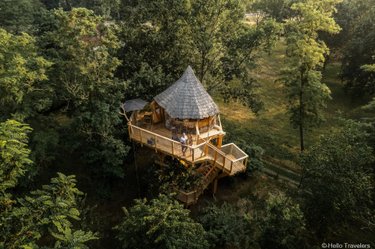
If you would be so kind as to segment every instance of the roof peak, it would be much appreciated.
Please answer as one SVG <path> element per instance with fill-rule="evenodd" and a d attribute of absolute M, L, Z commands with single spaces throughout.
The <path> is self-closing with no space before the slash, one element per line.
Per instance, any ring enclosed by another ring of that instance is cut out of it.
<path fill-rule="evenodd" d="M 184 72 L 178 81 L 183 81 L 186 85 L 186 83 L 193 84 L 202 84 L 195 74 L 194 71 L 190 65 L 185 69 L 185 71 Z"/>
<path fill-rule="evenodd" d="M 219 112 L 218 108 L 199 80 L 196 76 L 191 66 L 188 66 L 182 76 L 173 84 L 163 92 L 154 97 L 155 101 L 166 110 L 166 111 L 171 117 L 183 119 L 187 118 L 194 119 L 200 119 L 215 115 Z"/>

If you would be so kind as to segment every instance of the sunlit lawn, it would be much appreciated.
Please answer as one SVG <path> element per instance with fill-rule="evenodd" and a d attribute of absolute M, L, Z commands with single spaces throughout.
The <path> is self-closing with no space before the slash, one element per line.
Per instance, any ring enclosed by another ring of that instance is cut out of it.
<path fill-rule="evenodd" d="M 282 83 L 278 80 L 280 76 L 280 71 L 284 65 L 285 45 L 280 41 L 273 50 L 271 54 L 261 53 L 257 61 L 258 66 L 252 72 L 253 77 L 259 81 L 260 85 L 257 91 L 264 104 L 264 109 L 258 115 L 254 115 L 249 108 L 243 106 L 239 103 L 232 103 L 228 105 L 217 99 L 222 115 L 225 130 L 230 132 L 235 127 L 238 129 L 246 129 L 252 133 L 246 139 L 263 147 L 266 151 L 266 155 L 273 157 L 277 159 L 286 161 L 295 159 L 299 152 L 299 139 L 297 130 L 292 127 L 289 122 L 289 115 L 287 111 L 287 105 L 288 103 L 285 88 Z M 332 99 L 327 104 L 327 109 L 324 111 L 326 120 L 320 127 L 306 132 L 306 147 L 311 146 L 319 137 L 322 134 L 328 133 L 331 129 L 339 126 L 338 117 L 353 118 L 360 118 L 362 113 L 361 106 L 366 103 L 366 100 L 353 101 L 345 92 L 339 76 L 340 64 L 337 62 L 332 62 L 326 66 L 323 80 L 331 90 Z"/>

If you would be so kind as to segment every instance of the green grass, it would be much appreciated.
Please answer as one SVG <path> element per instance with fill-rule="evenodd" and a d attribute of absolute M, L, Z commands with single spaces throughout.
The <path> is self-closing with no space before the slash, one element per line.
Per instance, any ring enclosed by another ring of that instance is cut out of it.
<path fill-rule="evenodd" d="M 237 103 L 226 104 L 219 100 L 218 103 L 222 113 L 222 117 L 225 131 L 230 134 L 232 139 L 239 133 L 242 138 L 246 137 L 249 142 L 259 145 L 265 149 L 265 155 L 277 160 L 282 164 L 295 167 L 294 162 L 299 153 L 299 140 L 298 131 L 291 126 L 289 120 L 289 115 L 287 109 L 287 98 L 285 88 L 282 83 L 278 81 L 280 75 L 280 71 L 284 65 L 285 53 L 285 45 L 280 41 L 270 54 L 264 53 L 260 53 L 257 61 L 258 66 L 251 73 L 253 77 L 257 79 L 261 86 L 257 90 L 261 100 L 264 104 L 264 109 L 258 115 L 254 115 L 249 108 L 241 106 L 241 104 Z M 362 110 L 359 108 L 366 103 L 366 100 L 353 101 L 345 92 L 344 88 L 339 76 L 340 64 L 336 62 L 332 62 L 328 64 L 323 73 L 323 82 L 326 83 L 331 90 L 332 99 L 327 103 L 327 107 L 324 113 L 326 120 L 321 126 L 310 131 L 306 131 L 305 139 L 307 148 L 317 141 L 320 135 L 328 133 L 333 128 L 339 127 L 338 118 L 340 117 L 357 119 L 362 117 Z"/>

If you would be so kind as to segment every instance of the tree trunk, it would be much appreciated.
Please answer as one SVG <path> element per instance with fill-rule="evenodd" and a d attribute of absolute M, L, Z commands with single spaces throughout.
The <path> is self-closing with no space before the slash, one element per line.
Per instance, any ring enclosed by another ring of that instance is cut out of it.
<path fill-rule="evenodd" d="M 202 51 L 201 54 L 201 66 L 199 75 L 199 79 L 202 84 L 203 84 L 204 74 L 205 69 L 205 65 L 206 53 Z"/>
<path fill-rule="evenodd" d="M 302 121 L 299 126 L 300 140 L 300 149 L 302 153 L 304 150 L 304 133 Z"/>
<path fill-rule="evenodd" d="M 299 117 L 300 115 L 299 126 L 300 144 L 300 149 L 302 153 L 304 150 L 304 102 L 303 97 L 305 81 L 304 76 L 304 69 L 301 69 L 301 81 L 299 97 Z"/>

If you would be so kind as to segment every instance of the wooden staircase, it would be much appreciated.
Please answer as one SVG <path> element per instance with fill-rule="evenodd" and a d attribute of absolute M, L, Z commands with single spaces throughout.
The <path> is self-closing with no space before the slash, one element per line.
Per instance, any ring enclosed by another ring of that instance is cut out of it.
<path fill-rule="evenodd" d="M 201 165 L 197 171 L 204 175 L 202 179 L 193 191 L 185 192 L 181 190 L 177 190 L 177 199 L 178 199 L 188 205 L 195 203 L 204 191 L 217 177 L 219 173 L 230 176 L 246 170 L 248 155 L 233 143 L 223 145 L 219 148 L 207 141 L 200 144 L 192 145 L 186 145 L 186 153 L 182 154 L 182 147 L 181 143 L 163 135 L 158 134 L 146 129 L 137 126 L 129 122 L 128 124 L 130 139 L 164 154 L 169 155 L 181 161 L 185 164 L 193 167 L 197 165 Z"/>
<path fill-rule="evenodd" d="M 205 168 L 204 172 L 202 172 L 204 176 L 201 182 L 200 183 L 199 187 L 203 194 L 203 192 L 213 180 L 217 177 L 221 170 L 217 167 L 211 164 L 208 164 Z"/>
<path fill-rule="evenodd" d="M 205 190 L 217 177 L 221 171 L 221 169 L 220 169 L 213 164 L 207 163 L 199 168 L 197 171 L 201 174 L 203 175 L 202 179 L 197 185 L 193 191 L 189 192 L 188 193 L 180 190 L 176 190 L 178 191 L 177 199 L 178 199 L 183 202 L 187 205 L 195 204 L 198 200 L 199 196 L 203 194 Z"/>

